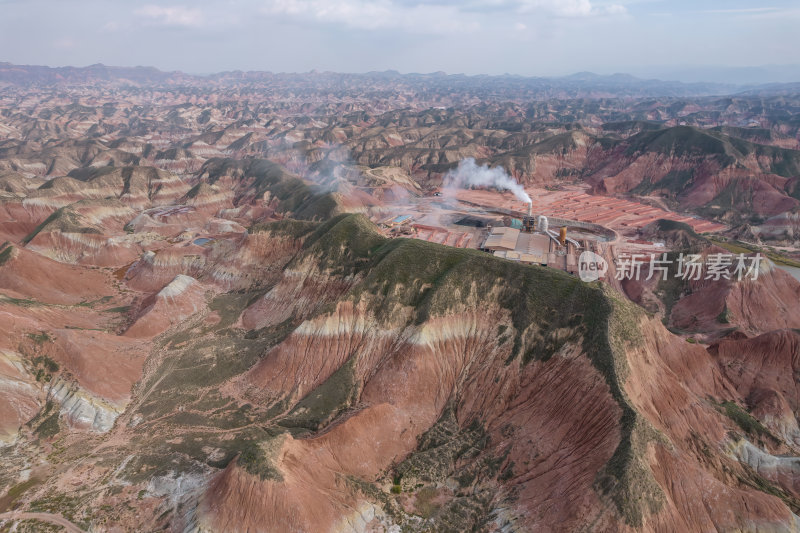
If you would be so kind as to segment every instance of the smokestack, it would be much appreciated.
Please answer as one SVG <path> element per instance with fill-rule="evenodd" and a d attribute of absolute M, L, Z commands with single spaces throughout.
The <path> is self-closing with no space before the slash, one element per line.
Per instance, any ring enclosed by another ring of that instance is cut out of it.
<path fill-rule="evenodd" d="M 532 215 L 532 202 L 529 202 L 528 205 L 528 213 L 527 213 L 530 218 Z"/>

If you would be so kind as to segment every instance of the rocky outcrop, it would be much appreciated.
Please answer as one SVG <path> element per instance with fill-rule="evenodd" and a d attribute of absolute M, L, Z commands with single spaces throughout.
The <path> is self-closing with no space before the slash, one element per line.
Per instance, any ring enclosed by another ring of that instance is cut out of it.
<path fill-rule="evenodd" d="M 123 405 L 114 405 L 100 398 L 94 396 L 74 383 L 70 383 L 63 380 L 57 380 L 50 386 L 47 399 L 60 405 L 60 414 L 70 427 L 78 429 L 87 429 L 102 433 L 108 432 L 123 409 Z"/>

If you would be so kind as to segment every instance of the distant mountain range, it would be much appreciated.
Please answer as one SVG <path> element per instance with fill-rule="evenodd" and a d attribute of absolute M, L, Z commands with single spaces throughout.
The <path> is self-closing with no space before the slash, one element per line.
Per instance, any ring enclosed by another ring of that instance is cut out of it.
<path fill-rule="evenodd" d="M 583 72 L 561 77 L 526 77 L 508 74 L 499 76 L 452 74 L 440 72 L 424 74 L 417 73 L 403 74 L 392 70 L 362 73 L 309 72 L 305 73 L 276 73 L 264 71 L 229 71 L 206 75 L 191 75 L 179 71 L 165 72 L 153 67 L 121 67 L 96 64 L 85 67 L 53 67 L 0 62 L 0 83 L 21 86 L 43 86 L 97 84 L 144 86 L 204 86 L 273 83 L 321 88 L 339 85 L 372 85 L 377 89 L 423 88 L 436 90 L 465 89 L 475 92 L 475 96 L 496 98 L 525 96 L 537 99 L 588 97 L 686 97 L 736 94 L 746 92 L 750 94 L 779 94 L 797 92 L 800 87 L 799 83 L 776 83 L 743 85 L 734 83 L 665 81 L 656 79 L 646 79 L 623 73 L 605 75 Z"/>

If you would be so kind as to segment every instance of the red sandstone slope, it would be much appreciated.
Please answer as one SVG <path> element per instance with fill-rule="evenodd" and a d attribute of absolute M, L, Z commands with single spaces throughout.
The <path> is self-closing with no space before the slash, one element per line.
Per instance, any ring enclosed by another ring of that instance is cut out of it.
<path fill-rule="evenodd" d="M 205 301 L 204 295 L 205 289 L 202 285 L 192 278 L 184 275 L 178 275 L 156 294 L 143 302 L 141 311 L 135 321 L 125 332 L 126 337 L 153 337 L 184 320 L 204 307 Z"/>
<path fill-rule="evenodd" d="M 590 518 L 599 530 L 614 531 L 626 527 L 595 492 L 595 481 L 618 445 L 620 411 L 601 377 L 576 347 L 567 345 L 548 361 L 531 363 L 523 369 L 502 366 L 509 346 L 495 346 L 494 325 L 503 316 L 460 314 L 427 323 L 418 330 L 400 334 L 372 326 L 357 308 L 339 306 L 331 316 L 307 323 L 271 353 L 247 378 L 253 388 L 271 398 L 300 398 L 319 386 L 351 357 L 357 361 L 354 367 L 356 383 L 363 383 L 357 410 L 322 434 L 298 441 L 289 437 L 272 442 L 265 451 L 272 474 L 266 481 L 233 464 L 214 481 L 204 500 L 199 524 L 216 531 L 335 530 L 349 523 L 359 528 L 391 523 L 381 506 L 346 480 L 379 480 L 383 471 L 411 455 L 423 433 L 442 415 L 447 402 L 459 397 L 458 420 L 482 419 L 486 424 L 491 449 L 507 459 L 512 476 L 493 494 L 515 493 L 514 503 L 501 516 L 522 528 L 574 529 Z M 780 500 L 719 475 L 745 469 L 722 454 L 710 463 L 697 446 L 723 447 L 729 428 L 736 427 L 706 400 L 707 394 L 741 400 L 703 348 L 672 336 L 655 320 L 639 320 L 644 342 L 634 342 L 625 352 L 626 392 L 642 417 L 636 438 L 642 475 L 651 476 L 652 516 L 645 510 L 641 531 L 703 530 L 708 527 L 749 529 L 762 524 L 792 524 L 792 515 Z M 663 437 L 654 438 L 645 427 L 652 425 Z M 309 350 L 311 341 L 325 349 Z"/>
<path fill-rule="evenodd" d="M 709 350 L 714 357 L 725 376 L 732 382 L 755 416 L 777 435 L 793 446 L 800 446 L 800 432 L 795 414 L 800 408 L 800 389 L 796 378 L 800 365 L 800 334 L 795 330 L 776 330 L 748 339 L 725 339 L 711 346 Z"/>
<path fill-rule="evenodd" d="M 631 373 L 626 382 L 626 389 L 635 407 L 669 441 L 653 438 L 647 457 L 655 479 L 664 491 L 664 508 L 648 520 L 647 530 L 660 531 L 689 530 L 700 531 L 708 528 L 748 530 L 763 526 L 772 520 L 783 523 L 787 530 L 791 530 L 794 518 L 778 499 L 753 490 L 741 481 L 746 477 L 747 469 L 722 453 L 716 455 L 708 451 L 725 447 L 730 432 L 740 429 L 716 409 L 712 399 L 718 398 L 742 401 L 705 349 L 669 334 L 656 320 L 641 321 L 644 341 L 627 355 Z M 721 507 L 715 502 L 726 502 Z"/>
<path fill-rule="evenodd" d="M 346 480 L 375 481 L 393 464 L 404 464 L 455 397 L 458 403 L 454 413 L 462 425 L 477 417 L 486 424 L 491 451 L 507 459 L 510 478 L 493 492 L 499 499 L 507 490 L 517 495 L 500 520 L 512 520 L 519 527 L 578 527 L 588 515 L 601 530 L 618 530 L 625 521 L 610 511 L 595 487 L 618 445 L 620 411 L 603 381 L 578 347 L 568 343 L 547 362 L 535 361 L 522 368 L 504 365 L 510 345 L 497 345 L 494 324 L 505 321 L 500 310 L 476 314 L 464 311 L 408 329 L 377 322 L 365 313 L 366 305 L 340 304 L 332 314 L 308 320 L 264 358 L 235 389 L 243 388 L 259 402 L 307 402 L 324 383 L 342 372 L 352 371 L 358 400 L 352 412 L 320 434 L 300 440 L 289 438 L 262 444 L 269 470 L 266 480 L 235 463 L 215 480 L 205 498 L 199 525 L 226 530 L 333 530 L 346 523 L 370 527 L 391 523 L 384 506 Z M 620 322 L 614 328 L 637 328 L 644 339 L 629 336 L 619 365 L 624 371 L 625 391 L 640 418 L 634 431 L 636 476 L 644 476 L 647 505 L 626 501 L 639 531 L 702 530 L 712 524 L 724 528 L 751 528 L 758 524 L 792 524 L 792 515 L 779 499 L 757 492 L 743 482 L 748 468 L 721 453 L 734 426 L 706 397 L 743 401 L 705 350 L 668 333 L 659 322 L 630 311 L 619 311 L 636 325 Z M 678 471 L 686 473 L 687 481 L 678 487 L 671 482 Z M 702 446 L 710 447 L 713 461 L 701 452 Z M 244 506 L 250 510 L 243 516 L 232 511 Z M 570 480 L 558 490 L 558 480 Z M 314 505 L 322 497 L 324 506 Z"/>
<path fill-rule="evenodd" d="M 337 270 L 371 262 L 346 256 L 367 238 L 356 219 L 336 219 L 346 226 L 340 233 L 359 242 L 334 253 L 335 224 L 309 248 L 302 243 L 312 229 L 267 225 L 235 240 L 237 247 L 175 244 L 155 255 L 186 257 L 184 249 L 206 258 L 199 272 L 210 280 L 252 287 L 253 280 L 273 280 L 262 298 L 246 297 L 250 305 L 240 319 L 220 314 L 224 338 L 289 325 L 292 332 L 239 373 L 214 388 L 237 408 L 246 404 L 275 414 L 296 433 L 260 438 L 216 475 L 208 474 L 190 524 L 218 531 L 377 529 L 408 521 L 424 507 L 428 493 L 438 502 L 431 524 L 491 524 L 495 527 L 576 529 L 591 521 L 598 531 L 660 531 L 791 526 L 793 518 L 782 500 L 754 489 L 751 467 L 724 451 L 743 442 L 729 436 L 740 429 L 716 407 L 723 400 L 746 405 L 753 399 L 705 350 L 667 332 L 660 323 L 607 294 L 615 310 L 608 326 L 615 374 L 598 367 L 595 344 L 586 344 L 568 309 L 579 304 L 560 297 L 548 315 L 521 326 L 501 302 L 517 276 L 553 276 L 531 295 L 552 284 L 584 290 L 582 283 L 545 270 L 513 266 L 479 254 L 452 265 L 448 254 L 463 253 L 426 244 L 425 255 L 438 282 L 426 305 L 433 313 L 412 321 L 421 303 L 410 304 L 426 285 L 412 276 L 387 287 L 374 276 L 407 257 L 400 252 L 416 243 L 399 241 L 368 270 L 347 276 Z M 126 337 L 64 328 L 50 330 L 54 340 L 37 349 L 70 373 L 71 381 L 54 380 L 51 395 L 65 406 L 63 418 L 71 428 L 113 432 L 113 443 L 127 440 L 136 416 L 126 413 L 123 425 L 111 426 L 129 400 L 148 395 L 152 385 L 136 389 L 148 339 L 195 313 L 200 314 L 199 344 L 188 344 L 186 354 L 217 340 L 204 306 L 204 290 L 182 273 L 184 260 L 152 261 L 131 271 L 131 288 L 137 279 L 148 296 Z M 31 395 L 18 394 L 20 410 L 4 414 L 8 433 L 43 401 L 36 387 Z M 515 354 L 513 336 L 517 326 L 535 354 L 555 342 L 553 351 L 527 360 Z M 777 486 L 793 493 L 793 473 L 785 468 L 762 474 Z M 28 315 L 15 338 L 39 329 L 46 315 Z M 185 338 L 154 358 L 146 372 L 155 372 L 162 357 L 180 353 Z M 4 387 L 36 383 L 7 369 Z M 391 477 L 401 472 L 402 499 L 390 496 Z M 767 451 L 776 454 L 790 451 L 780 443 L 768 443 Z M 619 457 L 622 441 L 630 442 L 630 455 Z M 23 248 L 21 257 L 50 261 Z M 471 261 L 480 261 L 479 275 L 471 269 Z M 53 263 L 70 271 L 80 268 Z"/>
<path fill-rule="evenodd" d="M 118 314 L 106 310 L 125 301 L 113 286 L 110 274 L 63 264 L 17 246 L 8 245 L 0 271 L 0 312 L 0 385 L 7 393 L 0 412 L 0 432 L 4 441 L 13 441 L 26 423 L 30 424 L 45 405 L 57 404 L 64 421 L 72 426 L 107 431 L 116 416 L 130 399 L 133 385 L 139 378 L 147 350 L 144 344 L 119 337 L 111 332 L 118 324 Z"/>
<path fill-rule="evenodd" d="M 4 260 L 0 266 L 0 290 L 5 290 L 46 303 L 63 304 L 69 305 L 87 301 L 92 301 L 113 294 L 110 277 L 100 272 L 60 263 L 14 245 L 8 245 L 3 248 Z"/>
<path fill-rule="evenodd" d="M 359 410 L 318 437 L 296 441 L 290 438 L 269 451 L 270 462 L 282 481 L 263 481 L 231 465 L 212 486 L 205 503 L 209 516 L 201 522 L 217 530 L 327 530 L 352 521 L 376 522 L 374 504 L 345 483 L 349 476 L 371 482 L 413 452 L 421 435 L 439 420 L 448 402 L 460 397 L 465 403 L 456 410 L 459 420 L 481 419 L 486 423 L 494 451 L 519 465 L 519 472 L 510 483 L 519 495 L 513 514 L 524 523 L 545 513 L 549 524 L 573 520 L 576 525 L 584 520 L 576 515 L 578 509 L 592 508 L 604 515 L 597 497 L 590 496 L 594 475 L 610 458 L 618 441 L 616 425 L 620 413 L 601 378 L 577 348 L 565 349 L 546 363 L 533 363 L 522 371 L 514 364 L 497 374 L 508 354 L 511 345 L 496 346 L 493 336 L 500 313 L 464 313 L 429 322 L 416 331 L 396 332 L 374 323 L 358 309 L 342 304 L 332 316 L 306 323 L 255 367 L 247 379 L 259 396 L 301 398 L 325 381 L 350 358 L 356 362 L 353 368 L 360 393 Z M 565 471 L 558 466 L 560 461 L 580 457 L 580 461 Z M 577 399 L 593 398 L 589 414 Z M 251 511 L 244 517 L 234 511 L 245 504 Z M 556 494 L 561 503 L 555 507 L 549 502 Z M 488 405 L 478 398 L 494 398 Z M 560 487 L 558 479 L 571 480 Z M 488 374 L 480 378 L 479 367 Z"/>
<path fill-rule="evenodd" d="M 692 332 L 717 332 L 736 327 L 748 335 L 753 335 L 773 330 L 787 328 L 800 328 L 800 282 L 781 269 L 774 266 L 764 259 L 757 279 L 727 280 L 702 280 L 689 282 L 691 293 L 681 298 L 672 309 L 670 316 L 670 324 L 680 329 Z"/>
<path fill-rule="evenodd" d="M 237 409 L 249 405 L 278 414 L 299 433 L 255 440 L 255 451 L 243 453 L 205 481 L 193 523 L 221 531 L 287 529 L 306 531 L 383 527 L 408 520 L 425 505 L 419 484 L 436 495 L 441 523 L 477 524 L 491 516 L 496 527 L 575 529 L 591 521 L 599 531 L 665 531 L 788 525 L 794 520 L 783 501 L 753 488 L 749 466 L 726 453 L 728 446 L 747 446 L 729 436 L 737 427 L 715 405 L 724 400 L 745 405 L 752 400 L 735 387 L 703 348 L 686 342 L 623 303 L 613 304 L 619 315 L 609 321 L 613 374 L 601 365 L 579 326 L 584 315 L 560 297 L 542 317 L 529 309 L 513 311 L 537 318 L 522 326 L 502 302 L 516 276 L 551 276 L 554 286 L 584 287 L 562 274 L 516 266 L 489 275 L 505 263 L 480 255 L 464 257 L 459 269 L 436 254 L 462 253 L 441 248 L 418 250 L 409 255 L 430 258 L 431 282 L 414 278 L 418 271 L 409 267 L 387 277 L 397 284 L 375 281 L 376 273 L 407 262 L 400 240 L 377 260 L 369 254 L 383 239 L 365 232 L 363 219 L 336 218 L 324 237 L 312 232 L 315 225 L 265 225 L 250 232 L 213 235 L 206 241 L 154 238 L 158 250 L 146 253 L 120 281 L 141 295 L 140 312 L 125 335 L 48 327 L 53 340 L 36 349 L 61 367 L 47 394 L 62 405 L 62 418 L 73 430 L 114 431 L 115 439 L 129 439 L 132 426 L 113 424 L 130 400 L 138 401 L 136 385 L 143 371 L 150 339 L 195 314 L 205 317 L 204 287 L 185 276 L 192 275 L 214 290 L 267 288 L 261 297 L 248 296 L 249 306 L 240 319 L 219 315 L 227 328 L 220 338 L 284 326 L 291 332 L 246 368 L 215 388 Z M 21 248 L 4 263 L 20 285 L 30 282 L 45 263 L 63 271 L 64 278 L 88 271 L 110 283 L 110 274 L 55 262 Z M 44 399 L 34 380 L 7 367 L 5 386 L 34 385 L 31 394 L 18 394 L 20 409 L 5 413 L 9 435 Z M 42 329 L 42 316 L 26 315 L 14 339 Z M 792 472 L 782 468 L 767 480 L 792 492 Z M 387 500 L 389 480 L 399 470 L 404 498 Z M 764 272 L 759 290 L 788 283 L 776 272 Z M 309 414 L 343 391 L 346 395 L 319 419 Z M 522 355 L 512 338 L 517 329 L 533 356 Z M 473 509 L 458 522 L 454 517 L 461 504 Z M 777 454 L 790 450 L 773 442 L 766 451 Z M 59 305 L 79 304 L 65 291 Z M 431 436 L 445 428 L 449 437 L 442 442 Z M 619 457 L 624 441 L 632 448 L 629 456 Z M 751 327 L 770 327 L 743 315 Z M 682 485 L 673 483 L 680 471 L 685 476 Z M 431 312 L 412 320 L 427 305 Z M 139 420 L 129 412 L 125 425 Z M 412 299 L 428 293 L 428 303 Z M 482 265 L 477 275 L 469 261 Z M 149 366 L 158 369 L 159 353 Z M 171 342 L 167 354 L 182 344 Z"/>
<path fill-rule="evenodd" d="M 800 164 L 800 152 L 763 145 L 728 136 L 716 131 L 704 130 L 687 126 L 679 126 L 652 131 L 644 131 L 621 141 L 607 150 L 595 150 L 587 164 L 586 179 L 599 191 L 613 194 L 632 193 L 644 195 L 653 194 L 662 196 L 685 210 L 703 209 L 706 213 L 736 222 L 752 217 L 768 217 L 796 209 L 800 204 L 800 200 L 791 195 L 792 181 Z"/>

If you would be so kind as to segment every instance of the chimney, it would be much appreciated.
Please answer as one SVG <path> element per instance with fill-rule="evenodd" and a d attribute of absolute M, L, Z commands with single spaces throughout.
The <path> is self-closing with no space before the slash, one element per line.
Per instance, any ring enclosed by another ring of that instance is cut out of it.
<path fill-rule="evenodd" d="M 529 217 L 532 216 L 532 203 L 529 203 L 528 206 L 528 215 Z"/>

